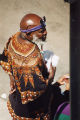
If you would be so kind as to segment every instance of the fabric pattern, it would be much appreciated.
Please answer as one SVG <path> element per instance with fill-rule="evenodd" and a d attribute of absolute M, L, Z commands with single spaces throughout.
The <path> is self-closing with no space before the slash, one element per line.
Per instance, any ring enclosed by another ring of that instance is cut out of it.
<path fill-rule="evenodd" d="M 29 42 L 24 42 L 21 44 L 17 39 L 20 33 L 19 32 L 10 38 L 6 45 L 4 52 L 5 57 L 6 55 L 7 61 L 2 60 L 1 62 L 0 60 L 0 64 L 3 68 L 8 74 L 13 76 L 16 87 L 16 94 L 14 93 L 10 95 L 9 96 L 8 109 L 12 116 L 12 112 L 13 110 L 16 117 L 18 113 L 15 114 L 16 109 L 15 104 L 19 107 L 19 104 L 26 106 L 26 104 L 35 100 L 36 99 L 44 93 L 47 87 L 47 86 L 46 82 L 48 77 L 48 73 L 44 63 L 43 60 L 42 55 L 41 57 L 40 51 L 37 45 L 33 43 L 28 41 Z M 18 102 L 16 101 L 16 97 L 18 98 Z M 24 111 L 26 111 L 27 107 L 26 107 Z M 14 102 L 12 102 L 13 100 L 11 99 L 14 99 Z M 25 117 L 27 118 L 27 113 Z M 24 117 L 24 114 L 21 116 Z M 11 106 L 11 109 L 9 109 L 10 108 Z M 21 118 L 20 120 L 22 120 Z M 16 95 L 13 95 L 14 94 Z"/>

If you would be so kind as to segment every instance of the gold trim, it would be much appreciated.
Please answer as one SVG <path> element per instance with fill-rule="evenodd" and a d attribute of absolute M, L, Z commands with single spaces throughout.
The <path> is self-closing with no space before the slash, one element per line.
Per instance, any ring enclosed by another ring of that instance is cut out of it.
<path fill-rule="evenodd" d="M 11 42 L 11 46 L 14 52 L 19 55 L 26 57 L 28 57 L 35 49 L 35 44 L 33 47 L 29 52 L 25 54 L 20 52 L 16 50 L 15 49 L 12 44 L 12 40 Z"/>
<path fill-rule="evenodd" d="M 46 114 L 44 115 L 44 113 L 42 113 L 39 115 L 38 113 L 38 115 L 39 117 L 38 118 L 34 118 L 34 119 L 33 118 L 25 118 L 25 117 L 20 117 L 20 116 L 18 116 L 14 113 L 14 110 L 12 108 L 9 100 L 7 101 L 7 107 L 8 107 L 9 112 L 11 114 L 11 116 L 13 119 L 17 119 L 17 120 L 42 120 L 40 119 L 40 115 L 42 114 L 42 115 L 44 115 L 43 117 L 43 120 L 50 120 L 50 115 L 49 114 Z"/>
<path fill-rule="evenodd" d="M 43 92 L 44 94 L 44 90 L 40 91 L 34 91 L 36 92 L 31 91 L 27 90 L 29 91 L 20 92 L 21 94 L 22 105 L 23 104 L 25 104 L 29 102 L 29 101 L 33 101 L 39 97 Z"/>
<path fill-rule="evenodd" d="M 18 65 L 22 66 L 26 66 L 27 64 L 27 67 L 33 66 L 37 63 L 38 65 L 38 61 L 40 61 L 42 59 L 39 49 L 37 45 L 31 43 L 31 48 L 30 46 L 29 48 L 30 45 L 28 45 L 28 46 L 27 50 L 28 49 L 24 54 L 24 52 L 20 52 L 18 48 L 18 50 L 16 50 L 15 45 L 19 43 L 17 41 L 16 37 L 17 39 L 17 34 L 18 34 L 20 33 L 16 33 L 11 39 L 12 39 L 10 42 L 8 49 L 8 50 L 10 53 L 12 60 Z M 22 45 L 19 45 L 20 49 L 22 47 L 23 48 L 24 46 L 26 50 L 26 48 L 27 44 L 20 46 Z M 14 46 L 13 41 L 17 42 L 16 43 Z"/>

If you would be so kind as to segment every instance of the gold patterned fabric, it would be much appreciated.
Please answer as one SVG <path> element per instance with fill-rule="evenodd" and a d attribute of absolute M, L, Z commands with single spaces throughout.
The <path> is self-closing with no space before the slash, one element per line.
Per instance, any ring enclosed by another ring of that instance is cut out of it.
<path fill-rule="evenodd" d="M 8 101 L 7 104 L 8 109 L 12 117 L 17 120 L 41 120 L 41 117 L 39 116 L 42 116 L 42 120 L 50 120 L 50 116 L 51 115 L 42 113 L 40 114 L 41 115 L 37 114 L 37 117 L 33 119 L 34 118 L 29 118 L 17 116 L 14 112 L 14 111 L 11 106 L 10 101 Z"/>
<path fill-rule="evenodd" d="M 33 101 L 43 94 L 44 93 L 47 86 L 46 82 L 47 80 L 46 74 L 47 72 L 45 67 L 42 56 L 41 57 L 40 51 L 37 45 L 33 43 L 28 41 L 29 42 L 24 41 L 26 42 L 20 43 L 17 39 L 20 33 L 20 31 L 13 36 L 11 37 L 6 45 L 6 47 L 4 51 L 5 55 L 8 58 L 7 62 L 3 61 L 0 61 L 0 64 L 3 68 L 8 74 L 13 76 L 16 87 L 16 93 L 19 94 L 20 97 L 18 98 L 21 100 L 21 104 L 27 104 L 29 102 Z M 13 112 L 14 110 L 12 106 L 14 106 L 13 103 L 12 104 L 10 100 L 8 103 L 8 107 L 9 111 L 13 118 L 13 115 L 11 114 L 15 114 L 15 116 L 18 116 L 14 113 Z M 28 120 L 28 118 L 24 118 L 24 119 L 19 117 L 19 119 L 17 120 Z M 40 119 L 38 118 L 34 119 L 36 120 Z M 44 71 L 42 70 L 46 71 L 46 72 L 42 72 Z M 45 77 L 44 74 L 44 73 L 45 73 Z M 32 120 L 31 118 L 30 120 Z"/>

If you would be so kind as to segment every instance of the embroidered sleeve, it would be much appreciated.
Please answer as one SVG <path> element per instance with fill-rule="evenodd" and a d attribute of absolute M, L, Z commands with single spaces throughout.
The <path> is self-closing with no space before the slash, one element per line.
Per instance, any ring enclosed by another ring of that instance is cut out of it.
<path fill-rule="evenodd" d="M 11 72 L 10 65 L 8 62 L 0 61 L 0 64 L 5 72 L 7 72 L 10 76 L 11 74 L 11 73 L 10 70 Z"/>
<path fill-rule="evenodd" d="M 7 51 L 8 47 L 8 46 L 10 42 L 11 38 L 10 38 L 7 43 L 6 45 L 6 49 L 5 47 L 2 54 L 0 54 L 0 64 L 2 67 L 4 71 L 6 71 L 10 76 L 11 74 L 11 70 L 10 65 L 8 61 L 8 49 Z"/>

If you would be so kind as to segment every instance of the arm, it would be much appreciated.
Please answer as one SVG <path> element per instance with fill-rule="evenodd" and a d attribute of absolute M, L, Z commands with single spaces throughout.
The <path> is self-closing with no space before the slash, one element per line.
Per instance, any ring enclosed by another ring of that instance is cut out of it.
<path fill-rule="evenodd" d="M 57 82 L 52 85 L 52 93 L 54 96 L 55 101 L 57 105 L 58 105 L 65 101 L 69 101 L 69 90 L 70 84 L 69 83 L 69 79 L 65 78 L 68 76 L 64 76 L 60 78 Z M 65 83 L 66 80 L 67 82 L 66 83 L 65 90 L 62 94 L 61 92 L 61 88 L 59 87 Z M 54 104 L 55 104 L 55 103 L 54 102 Z"/>
<path fill-rule="evenodd" d="M 2 54 L 0 54 L 0 61 L 8 62 L 8 46 L 11 40 L 11 39 L 10 37 L 7 43 L 6 42 L 6 47 L 4 49 Z"/>
<path fill-rule="evenodd" d="M 0 61 L 8 62 L 7 49 L 4 49 L 2 54 L 0 54 Z"/>
<path fill-rule="evenodd" d="M 14 78 L 12 75 L 9 75 L 10 79 L 10 94 L 11 94 L 16 91 Z"/>
<path fill-rule="evenodd" d="M 10 87 L 11 91 L 10 89 L 10 94 L 14 92 L 16 90 L 15 87 L 15 82 L 13 77 L 11 73 L 11 67 L 9 62 L 8 61 L 8 53 L 9 55 L 8 50 L 8 46 L 11 40 L 11 38 L 9 38 L 8 42 L 6 44 L 6 48 L 4 49 L 2 54 L 0 54 L 0 65 L 2 66 L 3 70 L 9 74 L 10 80 Z"/>
<path fill-rule="evenodd" d="M 70 78 L 69 74 L 67 74 L 65 75 L 58 80 L 57 82 L 58 82 L 60 86 L 63 85 L 65 85 L 65 92 L 64 90 L 63 94 L 61 94 L 62 100 L 65 101 L 63 100 L 69 101 L 69 96 L 70 84 Z"/>
<path fill-rule="evenodd" d="M 69 92 L 70 88 L 70 78 L 69 74 L 67 74 L 63 76 L 57 81 L 60 85 L 65 85 L 65 91 L 68 90 Z"/>
<path fill-rule="evenodd" d="M 6 45 L 6 49 L 5 47 L 2 54 L 0 54 L 0 65 L 2 66 L 3 70 L 7 72 L 9 74 L 11 74 L 11 70 L 10 65 L 8 61 L 8 46 L 10 42 L 11 38 L 10 38 L 7 43 Z"/>
<path fill-rule="evenodd" d="M 46 82 L 48 83 L 46 84 L 51 84 L 53 81 L 55 74 L 56 71 L 56 67 L 53 67 L 52 64 L 52 62 L 50 65 L 49 74 L 48 78 Z"/>
<path fill-rule="evenodd" d="M 66 85 L 65 91 L 62 95 L 60 86 L 63 85 L 66 80 L 66 77 L 68 76 L 64 76 L 60 78 L 57 82 L 52 85 L 52 90 L 53 100 L 51 105 L 52 109 L 53 116 L 56 111 L 58 106 L 62 103 L 66 101 L 69 101 L 69 84 Z M 69 80 L 66 81 L 69 83 Z"/>

